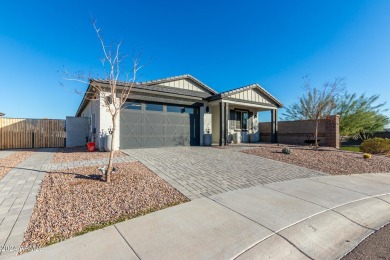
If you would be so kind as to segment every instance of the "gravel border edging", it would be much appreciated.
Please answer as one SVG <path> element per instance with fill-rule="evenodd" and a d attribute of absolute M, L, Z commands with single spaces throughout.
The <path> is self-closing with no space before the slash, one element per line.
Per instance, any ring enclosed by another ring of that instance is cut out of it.
<path fill-rule="evenodd" d="M 15 151 L 9 155 L 0 159 L 0 180 L 10 171 L 19 164 L 25 160 L 30 156 L 32 155 L 33 151 Z"/>

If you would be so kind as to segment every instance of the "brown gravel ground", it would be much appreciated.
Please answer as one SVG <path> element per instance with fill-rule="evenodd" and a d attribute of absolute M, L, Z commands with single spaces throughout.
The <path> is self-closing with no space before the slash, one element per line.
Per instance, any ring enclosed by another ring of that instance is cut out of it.
<path fill-rule="evenodd" d="M 71 147 L 66 148 L 59 148 L 55 154 L 52 159 L 52 163 L 64 163 L 68 162 L 79 161 L 95 159 L 99 159 L 108 158 L 109 154 L 109 152 L 102 152 L 98 151 L 92 152 L 88 152 L 87 147 Z M 126 156 L 126 154 L 120 151 L 115 151 L 114 153 L 114 157 L 117 157 Z"/>
<path fill-rule="evenodd" d="M 28 151 L 20 150 L 21 151 L 16 151 L 16 152 L 4 158 L 1 158 L 0 161 L 0 180 L 13 168 L 17 165 L 22 162 L 28 157 L 32 154 L 32 151 Z"/>
<path fill-rule="evenodd" d="M 120 170 L 116 173 L 112 173 L 111 184 L 97 180 L 102 176 L 98 174 L 97 167 L 83 167 L 48 173 L 43 181 L 28 228 L 25 233 L 22 248 L 35 248 L 47 245 L 121 221 L 185 202 L 189 201 L 187 198 L 139 162 L 113 164 Z"/>
<path fill-rule="evenodd" d="M 259 144 L 256 148 L 245 150 L 242 152 L 271 159 L 296 165 L 324 172 L 334 175 L 345 174 L 368 173 L 386 173 L 390 172 L 390 156 L 380 155 L 372 155 L 371 159 L 363 159 L 363 153 L 359 153 L 339 150 L 334 148 L 322 147 L 317 151 L 313 150 L 310 146 L 303 146 L 268 144 Z M 281 152 L 284 147 L 289 147 L 291 151 L 291 154 L 287 155 Z"/>
<path fill-rule="evenodd" d="M 346 260 L 381 259 L 385 259 L 390 260 L 390 223 L 371 235 L 358 245 L 357 247 L 344 257 L 343 256 L 342 260 Z"/>

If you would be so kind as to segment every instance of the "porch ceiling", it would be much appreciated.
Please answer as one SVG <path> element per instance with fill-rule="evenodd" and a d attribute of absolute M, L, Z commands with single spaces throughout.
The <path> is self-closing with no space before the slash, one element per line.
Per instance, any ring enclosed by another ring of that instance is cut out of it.
<path fill-rule="evenodd" d="M 277 107 L 275 106 L 271 106 L 268 104 L 251 102 L 243 100 L 235 100 L 226 98 L 222 98 L 224 99 L 216 100 L 209 103 L 212 105 L 217 105 L 221 102 L 223 103 L 227 103 L 231 106 L 237 108 L 248 109 L 250 110 L 259 112 L 264 111 L 268 111 L 277 109 Z"/>

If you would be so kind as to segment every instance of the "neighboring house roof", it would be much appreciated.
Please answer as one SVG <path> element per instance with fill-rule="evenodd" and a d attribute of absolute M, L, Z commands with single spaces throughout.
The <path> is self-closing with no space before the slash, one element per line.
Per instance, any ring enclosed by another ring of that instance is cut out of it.
<path fill-rule="evenodd" d="M 280 108 L 283 107 L 283 104 L 274 97 L 262 87 L 259 84 L 255 83 L 256 84 L 252 84 L 241 87 L 231 90 L 225 91 L 213 96 L 208 98 L 209 102 L 210 101 L 226 98 L 233 95 L 238 93 L 243 92 L 250 89 L 256 89 L 266 97 L 268 98 L 275 103 L 276 106 Z"/>
<path fill-rule="evenodd" d="M 5 114 L 0 112 L 0 117 L 4 116 Z"/>
<path fill-rule="evenodd" d="M 161 95 L 173 95 L 187 97 L 192 97 L 201 98 L 210 101 L 226 98 L 227 99 L 232 95 L 251 89 L 255 89 L 258 91 L 274 105 L 277 107 L 283 107 L 282 103 L 280 102 L 258 84 L 253 84 L 227 91 L 219 93 L 194 77 L 188 74 L 183 75 L 148 81 L 140 82 L 136 82 L 133 87 L 132 91 L 136 93 L 149 91 Z M 108 84 L 108 80 L 101 80 L 91 79 L 85 94 L 81 103 L 77 111 L 76 116 L 80 116 L 82 111 L 83 111 L 89 102 L 86 98 L 87 93 L 90 92 L 93 83 Z M 174 82 L 179 80 L 188 80 L 193 82 L 200 87 L 201 91 L 198 88 L 198 91 L 173 87 L 168 83 Z M 124 86 L 128 82 L 118 82 L 118 87 Z"/>

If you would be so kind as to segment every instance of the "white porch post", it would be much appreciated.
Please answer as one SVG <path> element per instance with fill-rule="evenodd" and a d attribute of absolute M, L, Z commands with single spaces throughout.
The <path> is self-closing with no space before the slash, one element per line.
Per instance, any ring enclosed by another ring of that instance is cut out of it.
<path fill-rule="evenodd" d="M 229 104 L 227 103 L 223 103 L 225 104 L 224 109 L 225 116 L 224 117 L 225 122 L 224 123 L 224 143 L 225 147 L 227 145 L 228 133 L 228 123 L 229 117 L 228 119 L 229 113 Z"/>

